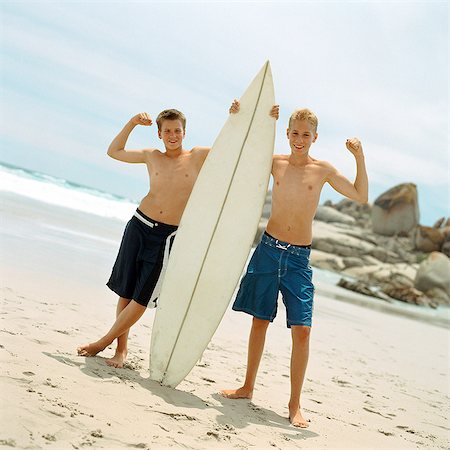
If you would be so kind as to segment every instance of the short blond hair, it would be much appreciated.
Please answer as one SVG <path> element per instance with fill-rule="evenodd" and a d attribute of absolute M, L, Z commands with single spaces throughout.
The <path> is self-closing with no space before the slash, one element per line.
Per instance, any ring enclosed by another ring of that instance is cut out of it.
<path fill-rule="evenodd" d="M 314 128 L 314 132 L 316 133 L 317 131 L 318 123 L 318 119 L 316 115 L 310 110 L 306 108 L 302 108 L 304 109 L 298 109 L 293 112 L 290 117 L 289 122 L 289 129 L 290 129 L 294 120 L 305 120 L 309 122 Z"/>

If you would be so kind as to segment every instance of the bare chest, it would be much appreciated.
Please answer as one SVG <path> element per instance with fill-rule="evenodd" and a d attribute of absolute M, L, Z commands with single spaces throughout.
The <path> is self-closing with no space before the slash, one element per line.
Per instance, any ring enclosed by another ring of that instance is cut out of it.
<path fill-rule="evenodd" d="M 324 176 L 322 172 L 315 167 L 304 167 L 300 168 L 294 167 L 288 164 L 283 164 L 275 169 L 273 175 L 274 180 L 273 189 L 273 196 L 288 201 L 307 201 L 309 198 L 313 200 L 319 197 L 324 183 Z"/>
<path fill-rule="evenodd" d="M 198 175 L 200 169 L 193 158 L 190 155 L 176 160 L 165 160 L 161 158 L 157 160 L 152 164 L 148 165 L 148 169 L 150 177 L 150 182 L 151 190 L 163 190 L 168 192 L 188 190 L 190 191 Z"/>

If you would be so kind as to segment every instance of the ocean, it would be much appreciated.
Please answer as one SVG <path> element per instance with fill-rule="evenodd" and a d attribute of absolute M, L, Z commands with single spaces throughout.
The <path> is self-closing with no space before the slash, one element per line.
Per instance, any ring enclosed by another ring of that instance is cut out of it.
<path fill-rule="evenodd" d="M 10 192 L 39 201 L 104 217 L 118 219 L 125 222 L 129 219 L 138 205 L 137 201 L 118 196 L 110 193 L 104 192 L 60 178 L 0 162 L 0 191 Z"/>

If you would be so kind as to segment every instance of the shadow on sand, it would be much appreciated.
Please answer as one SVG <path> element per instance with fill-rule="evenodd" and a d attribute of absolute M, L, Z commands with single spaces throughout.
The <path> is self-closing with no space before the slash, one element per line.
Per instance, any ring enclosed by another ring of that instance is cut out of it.
<path fill-rule="evenodd" d="M 117 369 L 106 365 L 105 358 L 98 356 L 94 357 L 64 356 L 60 354 L 44 353 L 45 355 L 67 365 L 76 367 L 88 376 L 103 379 L 113 378 L 138 384 L 168 404 L 178 407 L 206 410 L 216 410 L 219 414 L 216 418 L 218 425 L 222 427 L 232 427 L 237 430 L 246 428 L 249 424 L 254 424 L 272 427 L 289 432 L 283 436 L 290 439 L 305 440 L 320 435 L 307 429 L 295 428 L 290 425 L 287 417 L 283 417 L 272 411 L 256 405 L 251 400 L 238 400 L 226 399 L 217 392 L 210 396 L 219 404 L 213 404 L 191 393 L 184 391 L 164 386 L 148 377 L 143 377 L 137 368 L 129 368 Z M 184 413 L 155 411 L 153 412 L 175 417 L 180 416 L 186 416 L 186 418 L 196 420 L 196 418 L 188 416 Z M 85 358 L 82 363 L 79 358 Z M 295 436 L 292 431 L 296 432 Z"/>

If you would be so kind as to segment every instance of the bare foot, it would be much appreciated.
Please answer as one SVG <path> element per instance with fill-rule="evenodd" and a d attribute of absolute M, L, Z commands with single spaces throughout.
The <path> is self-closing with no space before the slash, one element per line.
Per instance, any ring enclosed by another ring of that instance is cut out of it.
<path fill-rule="evenodd" d="M 236 390 L 224 390 L 220 391 L 220 394 L 224 397 L 230 399 L 251 399 L 252 397 L 253 391 L 251 390 L 246 389 L 243 387 Z"/>
<path fill-rule="evenodd" d="M 78 347 L 77 350 L 78 355 L 83 356 L 89 357 L 94 356 L 101 351 L 103 351 L 105 347 L 104 347 L 97 342 L 96 342 Z"/>
<path fill-rule="evenodd" d="M 106 360 L 106 364 L 109 366 L 117 368 L 122 368 L 127 356 L 127 351 L 120 352 L 116 350 L 116 352 L 113 358 L 107 359 Z"/>
<path fill-rule="evenodd" d="M 302 414 L 300 409 L 295 410 L 291 414 L 291 411 L 289 415 L 289 420 L 291 424 L 295 427 L 302 428 L 306 428 L 310 427 L 308 421 L 303 418 Z"/>

